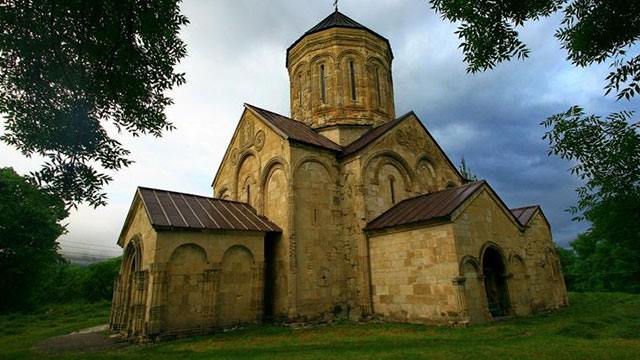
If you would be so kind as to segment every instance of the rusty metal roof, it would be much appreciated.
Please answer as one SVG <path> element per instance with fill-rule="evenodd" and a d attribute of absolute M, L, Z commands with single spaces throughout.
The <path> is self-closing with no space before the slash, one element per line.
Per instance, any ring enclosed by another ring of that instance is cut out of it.
<path fill-rule="evenodd" d="M 415 116 L 415 112 L 410 112 L 396 119 L 383 124 L 370 130 L 365 133 L 359 138 L 354 141 L 345 147 L 341 155 L 343 156 L 347 156 L 357 152 L 365 147 L 386 133 L 411 115 Z"/>
<path fill-rule="evenodd" d="M 486 185 L 486 181 L 478 181 L 461 186 L 419 196 L 407 199 L 402 201 L 373 220 L 366 226 L 365 230 L 376 230 L 403 225 L 441 220 L 448 220 L 450 215 L 472 195 L 483 186 Z"/>
<path fill-rule="evenodd" d="M 532 205 L 534 206 L 528 206 L 519 208 L 509 209 L 512 213 L 518 220 L 522 225 L 524 225 L 528 224 L 537 210 L 541 207 L 537 205 Z"/>
<path fill-rule="evenodd" d="M 172 229 L 217 230 L 228 230 L 274 232 L 282 232 L 278 226 L 265 217 L 257 215 L 256 211 L 248 204 L 176 192 L 140 187 L 138 193 L 152 225 L 156 228 Z"/>
<path fill-rule="evenodd" d="M 347 28 L 364 30 L 385 41 L 389 46 L 391 52 L 391 48 L 388 39 L 359 23 L 340 12 L 336 10 L 305 33 L 292 44 L 287 50 L 287 67 L 288 65 L 288 57 L 289 51 L 299 43 L 305 37 L 309 35 L 333 28 Z M 393 59 L 393 54 L 390 55 Z"/>
<path fill-rule="evenodd" d="M 328 149 L 337 152 L 342 152 L 342 147 L 325 137 L 317 133 L 310 127 L 303 123 L 284 116 L 249 104 L 245 104 L 245 107 L 252 111 L 279 130 L 280 132 L 290 140 L 297 142 Z"/>

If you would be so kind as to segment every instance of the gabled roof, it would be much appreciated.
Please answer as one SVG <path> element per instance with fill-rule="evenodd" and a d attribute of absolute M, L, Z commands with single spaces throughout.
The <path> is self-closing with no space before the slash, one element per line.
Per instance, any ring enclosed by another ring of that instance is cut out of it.
<path fill-rule="evenodd" d="M 370 130 L 365 133 L 359 138 L 354 141 L 345 147 L 343 151 L 342 156 L 347 156 L 357 152 L 365 147 L 386 133 L 404 120 L 412 115 L 416 116 L 414 112 L 410 112 L 396 119 L 383 124 Z"/>
<path fill-rule="evenodd" d="M 531 206 L 528 206 L 519 208 L 509 209 L 522 225 L 527 225 L 531 219 L 532 219 L 536 212 L 536 211 L 540 209 L 540 205 L 535 205 Z"/>
<path fill-rule="evenodd" d="M 137 192 L 151 223 L 154 228 L 165 229 L 223 230 L 255 231 L 264 232 L 282 232 L 279 227 L 265 217 L 257 215 L 256 211 L 250 205 L 243 203 L 163 190 L 140 187 Z"/>
<path fill-rule="evenodd" d="M 368 131 L 359 138 L 345 147 L 343 151 L 340 155 L 342 158 L 356 153 L 365 148 L 400 124 L 404 121 L 412 117 L 414 117 L 422 128 L 427 136 L 430 138 L 437 149 L 448 163 L 456 175 L 462 180 L 464 180 L 458 169 L 430 133 L 423 123 L 412 110 L 404 115 L 394 120 L 383 124 Z"/>
<path fill-rule="evenodd" d="M 381 39 L 388 43 L 391 52 L 391 47 L 388 40 L 384 37 L 347 16 L 340 12 L 336 8 L 336 11 L 332 13 L 316 25 L 306 32 L 291 45 L 287 50 L 287 56 L 290 50 L 298 44 L 304 38 L 309 35 L 333 28 L 347 28 L 364 30 Z M 288 55 L 287 57 L 287 67 L 288 65 Z M 391 54 L 392 58 L 393 54 Z"/>
<path fill-rule="evenodd" d="M 310 127 L 303 123 L 284 116 L 249 104 L 245 104 L 245 107 L 264 120 L 278 131 L 285 138 L 293 141 L 323 148 L 337 152 L 342 152 L 342 147 L 325 137 L 316 132 Z"/>
<path fill-rule="evenodd" d="M 451 214 L 472 195 L 487 183 L 484 181 L 478 181 L 461 186 L 406 199 L 402 201 L 373 220 L 366 226 L 365 230 L 376 230 L 403 225 L 441 220 L 448 220 Z"/>

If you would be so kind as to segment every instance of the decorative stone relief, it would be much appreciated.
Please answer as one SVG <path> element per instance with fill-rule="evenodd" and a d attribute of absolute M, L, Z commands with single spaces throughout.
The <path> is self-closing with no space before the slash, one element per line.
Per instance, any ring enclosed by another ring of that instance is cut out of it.
<path fill-rule="evenodd" d="M 247 121 L 243 127 L 241 131 L 240 138 L 240 144 L 242 149 L 250 147 L 254 144 L 254 126 L 253 122 L 249 121 Z"/>
<path fill-rule="evenodd" d="M 410 129 L 400 129 L 396 134 L 396 139 L 397 143 L 404 147 L 408 150 L 414 153 L 418 153 L 421 148 L 421 143 L 414 133 L 412 133 Z"/>
<path fill-rule="evenodd" d="M 256 151 L 261 151 L 264 146 L 265 142 L 266 135 L 265 135 L 264 131 L 260 130 L 256 133 L 255 137 L 254 144 Z"/>
<path fill-rule="evenodd" d="M 232 165 L 236 165 L 238 161 L 238 157 L 239 153 L 237 148 L 233 148 L 235 149 L 232 149 L 230 154 L 230 158 Z"/>

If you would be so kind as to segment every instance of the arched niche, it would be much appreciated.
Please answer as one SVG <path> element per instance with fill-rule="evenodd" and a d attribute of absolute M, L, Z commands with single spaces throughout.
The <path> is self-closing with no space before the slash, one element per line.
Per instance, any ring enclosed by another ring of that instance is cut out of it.
<path fill-rule="evenodd" d="M 525 262 L 522 256 L 518 254 L 512 254 L 509 258 L 509 266 L 510 270 L 509 287 L 511 301 L 515 314 L 523 316 L 531 312 L 531 296 L 530 292 L 529 279 Z"/>
<path fill-rule="evenodd" d="M 405 160 L 394 152 L 384 151 L 373 156 L 367 161 L 363 172 L 364 176 L 364 183 L 366 191 L 365 203 L 367 212 L 367 220 L 371 220 L 404 199 L 411 195 L 413 186 L 412 173 Z"/>
<path fill-rule="evenodd" d="M 484 322 L 486 319 L 486 311 L 487 305 L 481 273 L 481 269 L 479 261 L 471 256 L 465 256 L 460 262 L 459 267 L 460 275 L 464 280 L 464 293 L 466 308 L 466 312 L 471 322 L 478 323 Z"/>
<path fill-rule="evenodd" d="M 255 322 L 257 314 L 255 294 L 254 290 L 256 266 L 254 257 L 250 250 L 243 246 L 235 245 L 226 250 L 223 256 L 221 266 L 221 275 L 217 313 L 219 325 L 224 326 L 231 326 L 239 324 Z"/>
<path fill-rule="evenodd" d="M 344 106 L 357 106 L 364 105 L 366 97 L 366 86 L 365 65 L 363 56 L 359 52 L 352 50 L 345 50 L 339 55 L 337 59 L 340 69 L 341 98 L 342 98 Z"/>
<path fill-rule="evenodd" d="M 297 276 L 296 280 L 297 286 L 296 290 L 298 311 L 302 314 L 312 316 L 332 308 L 334 300 L 341 295 L 343 283 L 331 279 L 340 279 L 342 275 L 340 266 L 335 266 L 343 255 L 343 248 L 339 243 L 337 220 L 339 212 L 336 200 L 338 196 L 336 178 L 330 173 L 331 168 L 319 159 L 310 157 L 299 163 L 295 170 L 293 180 L 294 212 L 294 227 Z"/>
<path fill-rule="evenodd" d="M 334 58 L 326 54 L 320 54 L 312 59 L 310 63 L 310 86 L 312 98 L 311 100 L 312 108 L 316 111 L 322 110 L 323 108 L 335 105 L 336 95 L 335 91 L 337 87 L 336 64 Z"/>
<path fill-rule="evenodd" d="M 167 304 L 165 310 L 165 324 L 167 332 L 176 332 L 204 328 L 204 309 L 206 305 L 204 301 L 204 279 L 208 264 L 206 251 L 201 247 L 195 244 L 183 244 L 173 251 L 167 263 Z"/>
<path fill-rule="evenodd" d="M 418 192 L 422 193 L 426 193 L 433 192 L 437 191 L 437 182 L 436 169 L 432 162 L 428 156 L 423 155 L 417 160 L 415 167 L 415 172 L 416 182 L 419 189 Z"/>
<path fill-rule="evenodd" d="M 310 91 L 309 84 L 310 86 L 309 75 L 310 77 L 309 68 L 309 64 L 306 62 L 302 62 L 294 68 L 291 74 L 291 83 L 290 104 L 292 104 L 292 117 L 298 120 L 303 120 L 305 111 L 308 109 Z"/>
<path fill-rule="evenodd" d="M 373 105 L 378 110 L 389 114 L 393 112 L 391 108 L 393 103 L 392 98 L 393 98 L 390 69 L 386 66 L 384 61 L 377 57 L 369 57 L 366 62 L 368 86 L 366 87 L 370 90 L 368 95 L 369 99 L 369 103 Z"/>
<path fill-rule="evenodd" d="M 257 204 L 257 197 L 259 193 L 257 186 L 257 179 L 260 174 L 260 160 L 252 150 L 248 150 L 240 156 L 236 171 L 236 181 L 235 188 L 236 200 L 240 201 L 247 202 L 253 205 Z M 251 186 L 248 190 L 247 186 Z M 246 198 L 250 195 L 250 199 Z"/>

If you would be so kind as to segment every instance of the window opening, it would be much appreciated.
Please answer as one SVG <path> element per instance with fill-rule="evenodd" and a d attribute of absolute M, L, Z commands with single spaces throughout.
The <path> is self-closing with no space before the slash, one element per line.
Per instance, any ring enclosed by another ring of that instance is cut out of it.
<path fill-rule="evenodd" d="M 325 66 L 321 64 L 320 69 L 320 75 L 321 95 L 321 99 L 323 104 L 327 104 L 326 93 L 326 87 L 325 70 Z"/>
<path fill-rule="evenodd" d="M 378 106 L 382 106 L 382 102 L 381 85 L 380 80 L 379 67 L 376 66 L 374 75 L 376 90 L 377 92 Z"/>
<path fill-rule="evenodd" d="M 358 100 L 357 99 L 357 94 L 355 72 L 355 68 L 354 61 L 351 60 L 349 63 L 350 74 L 351 92 L 351 99 L 354 101 Z"/>
<path fill-rule="evenodd" d="M 303 95 L 302 80 L 302 76 L 301 73 L 298 77 L 298 82 L 299 94 L 298 92 L 299 107 L 302 108 L 303 104 Z"/>
<path fill-rule="evenodd" d="M 391 198 L 391 203 L 394 204 L 396 203 L 395 193 L 395 189 L 394 178 L 390 178 L 389 181 L 390 190 Z"/>

